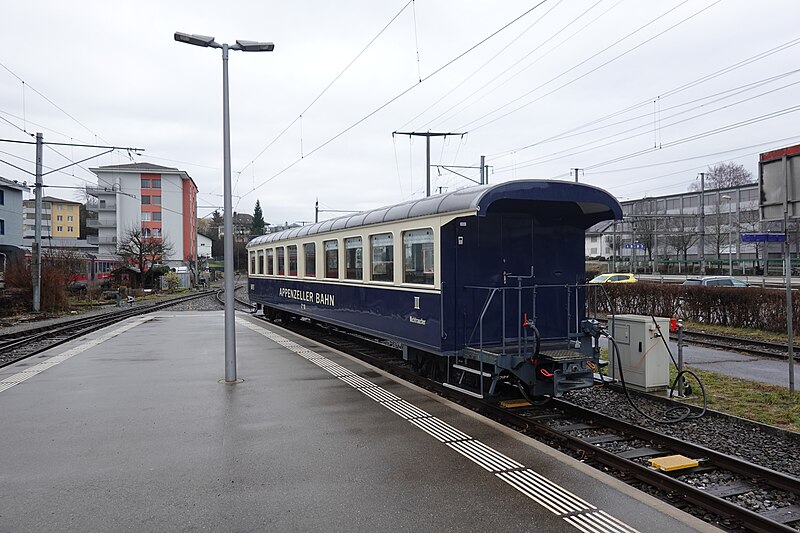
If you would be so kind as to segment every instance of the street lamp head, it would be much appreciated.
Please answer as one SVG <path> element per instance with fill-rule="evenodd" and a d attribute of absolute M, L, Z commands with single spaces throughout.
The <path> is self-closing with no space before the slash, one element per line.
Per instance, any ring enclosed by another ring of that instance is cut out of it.
<path fill-rule="evenodd" d="M 174 32 L 174 38 L 176 41 L 203 47 L 207 47 L 215 45 L 215 38 L 211 36 L 207 36 L 194 34 L 189 34 L 178 32 Z"/>
<path fill-rule="evenodd" d="M 266 52 L 270 52 L 274 50 L 274 44 L 270 42 L 261 42 L 245 40 L 236 40 L 236 48 L 242 51 L 259 52 L 265 51 Z"/>

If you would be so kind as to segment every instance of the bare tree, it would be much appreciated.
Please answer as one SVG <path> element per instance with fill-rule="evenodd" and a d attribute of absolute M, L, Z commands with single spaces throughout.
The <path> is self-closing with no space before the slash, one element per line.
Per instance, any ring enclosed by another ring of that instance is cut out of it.
<path fill-rule="evenodd" d="M 705 179 L 705 190 L 729 188 L 756 182 L 751 171 L 746 169 L 743 165 L 732 162 L 724 162 L 708 167 Z M 701 190 L 699 184 L 695 182 L 690 186 L 690 190 L 695 191 Z"/>
<path fill-rule="evenodd" d="M 688 251 L 695 243 L 699 237 L 697 230 L 696 224 L 691 218 L 681 217 L 672 217 L 667 219 L 667 224 L 666 239 L 667 245 L 675 250 L 677 259 L 683 258 L 684 262 L 688 260 Z"/>
<path fill-rule="evenodd" d="M 137 268 L 142 275 L 142 282 L 146 276 L 152 280 L 153 274 L 153 266 L 163 261 L 172 251 L 172 245 L 165 236 L 159 237 L 153 237 L 146 235 L 142 228 L 136 227 L 127 230 L 121 238 L 117 248 L 117 254 L 125 263 Z"/>
<path fill-rule="evenodd" d="M 644 244 L 649 260 L 653 261 L 653 253 L 656 239 L 655 237 L 656 233 L 655 200 L 643 199 L 633 204 L 631 218 L 635 226 L 635 230 L 637 241 Z"/>

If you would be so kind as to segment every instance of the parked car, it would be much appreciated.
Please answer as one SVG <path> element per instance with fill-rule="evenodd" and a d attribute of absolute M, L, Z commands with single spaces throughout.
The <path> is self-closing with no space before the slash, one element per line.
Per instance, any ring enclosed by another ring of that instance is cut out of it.
<path fill-rule="evenodd" d="M 705 276 L 707 277 L 693 278 L 689 278 L 684 281 L 683 285 L 705 286 L 712 287 L 749 287 L 749 284 L 736 278 L 728 276 Z"/>
<path fill-rule="evenodd" d="M 588 282 L 592 284 L 611 283 L 634 283 L 638 281 L 632 273 L 608 273 L 599 275 Z"/>

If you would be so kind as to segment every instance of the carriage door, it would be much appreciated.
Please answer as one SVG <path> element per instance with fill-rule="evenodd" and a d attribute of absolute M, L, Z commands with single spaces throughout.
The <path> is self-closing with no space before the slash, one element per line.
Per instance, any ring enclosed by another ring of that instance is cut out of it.
<path fill-rule="evenodd" d="M 504 214 L 501 218 L 500 238 L 499 242 L 501 263 L 500 270 L 511 276 L 520 276 L 529 277 L 534 263 L 533 251 L 534 231 L 534 222 L 532 216 L 520 214 Z M 506 290 L 504 334 L 508 338 L 515 338 L 521 334 L 522 314 L 526 313 L 531 319 L 533 315 L 532 299 L 533 295 L 532 289 L 523 289 L 521 294 L 522 306 L 520 310 L 519 291 L 512 289 Z M 514 278 L 507 278 L 506 287 L 516 287 L 518 280 Z M 522 279 L 522 287 L 530 287 L 533 283 L 532 279 Z"/>

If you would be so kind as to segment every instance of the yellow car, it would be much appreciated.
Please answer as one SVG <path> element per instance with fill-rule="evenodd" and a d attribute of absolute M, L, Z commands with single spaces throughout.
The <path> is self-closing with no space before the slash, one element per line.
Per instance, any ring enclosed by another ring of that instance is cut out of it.
<path fill-rule="evenodd" d="M 599 275 L 588 282 L 592 284 L 611 283 L 634 283 L 638 281 L 633 274 L 629 273 L 608 273 Z"/>

